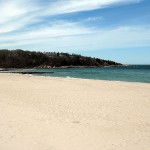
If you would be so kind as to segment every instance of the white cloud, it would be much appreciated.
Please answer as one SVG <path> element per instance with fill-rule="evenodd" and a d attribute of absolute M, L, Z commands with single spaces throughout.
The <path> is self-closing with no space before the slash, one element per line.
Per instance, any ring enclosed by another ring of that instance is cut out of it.
<path fill-rule="evenodd" d="M 111 5 L 120 4 L 137 3 L 141 1 L 142 0 L 65 0 L 61 1 L 62 0 L 55 2 L 49 5 L 49 10 L 48 8 L 47 13 L 53 14 L 57 14 L 68 13 L 84 11 L 97 9 L 100 8 L 107 7 Z"/>
<path fill-rule="evenodd" d="M 97 50 L 110 49 L 132 47 L 137 47 L 150 46 L 150 28 L 140 27 L 121 27 L 117 28 L 104 30 L 99 30 L 93 31 L 93 34 L 82 35 L 80 36 L 61 38 L 62 43 L 57 46 L 54 45 L 54 49 L 61 49 L 74 51 L 79 50 L 79 51 L 88 50 L 92 51 L 93 50 Z"/>
<path fill-rule="evenodd" d="M 17 46 L 26 44 L 25 45 L 32 43 L 32 44 L 37 43 L 41 43 L 44 41 L 46 41 L 52 38 L 68 36 L 74 36 L 86 34 L 92 33 L 92 30 L 89 28 L 84 27 L 79 25 L 75 23 L 70 23 L 61 21 L 61 22 L 56 21 L 55 24 L 53 21 L 53 24 L 48 26 L 44 26 L 32 29 L 33 30 L 28 30 L 23 32 L 10 34 L 4 34 L 1 36 L 0 37 L 0 47 L 9 46 L 13 46 L 11 45 Z M 48 42 L 47 44 L 49 45 Z"/>
<path fill-rule="evenodd" d="M 0 11 L 0 48 L 24 48 L 33 47 L 36 49 L 49 49 L 50 46 L 53 49 L 58 49 L 58 48 L 66 50 L 73 49 L 75 50 L 78 49 L 82 50 L 85 47 L 90 50 L 95 49 L 101 49 L 111 47 L 116 47 L 129 45 L 133 46 L 136 45 L 140 45 L 147 44 L 146 41 L 150 41 L 149 33 L 150 33 L 149 29 L 143 28 L 141 30 L 132 28 L 119 28 L 107 30 L 97 29 L 87 27 L 80 24 L 86 21 L 94 21 L 102 18 L 93 17 L 89 17 L 81 21 L 81 23 L 77 22 L 71 22 L 73 23 L 62 21 L 54 21 L 50 23 L 50 21 L 45 24 L 44 25 L 43 20 L 46 17 L 61 14 L 91 10 L 106 7 L 117 4 L 136 3 L 142 0 L 59 0 L 51 2 L 44 2 L 47 4 L 43 4 L 37 0 L 20 0 L 11 1 L 13 0 L 1 0 L 0 3 L 1 10 Z M 32 27 L 29 25 L 33 25 Z"/>
<path fill-rule="evenodd" d="M 93 22 L 97 21 L 102 20 L 103 17 L 90 17 L 86 18 L 79 21 L 84 23 L 85 22 Z"/>
<path fill-rule="evenodd" d="M 36 4 L 34 3 L 29 3 L 29 0 L 24 1 L 22 0 L 17 0 L 13 1 L 9 0 L 4 0 L 6 1 L 0 1 L 0 8 L 1 6 L 0 13 L 0 23 L 4 23 L 2 22 L 7 21 L 19 18 L 23 16 L 24 17 L 25 17 L 25 15 L 29 15 L 26 13 L 30 13 L 33 12 L 37 10 L 37 5 L 36 8 L 32 6 Z"/>
<path fill-rule="evenodd" d="M 22 34 L 14 36 L 6 36 L 2 40 L 0 37 L 0 42 L 1 40 L 2 44 L 0 44 L 0 48 L 5 48 L 6 45 L 9 48 L 19 48 L 39 50 L 39 49 L 46 50 L 52 49 L 53 50 L 57 50 L 61 51 L 62 50 L 66 51 L 87 50 L 98 50 L 107 49 L 118 48 L 146 46 L 150 46 L 150 28 L 142 27 L 122 27 L 106 30 L 100 30 L 86 29 L 78 26 L 78 27 L 74 24 L 70 25 L 69 23 L 68 25 L 64 23 L 64 25 L 68 27 L 65 30 L 64 27 L 59 26 L 45 29 L 40 29 L 39 32 L 34 32 L 32 33 L 28 32 L 23 35 Z"/>
<path fill-rule="evenodd" d="M 5 0 L 0 1 L 0 8 L 1 6 L 0 13 L 0 34 L 2 33 L 6 33 L 19 30 L 24 27 L 26 27 L 31 24 L 33 23 L 38 19 L 37 16 L 36 12 L 39 7 L 34 7 L 32 6 L 36 4 L 34 3 L 29 3 L 29 0 L 24 1 L 22 0 L 17 0 L 13 1 L 9 0 Z"/>
<path fill-rule="evenodd" d="M 40 23 L 44 17 L 49 16 L 74 12 L 75 12 L 98 9 L 99 8 L 106 7 L 110 5 L 126 3 L 140 2 L 140 0 L 81 0 L 59 0 L 51 2 L 47 1 L 45 5 L 44 5 L 42 1 L 36 0 L 14 0 L 16 1 L 9 0 L 1 0 L 0 3 L 0 8 L 1 6 L 0 13 L 0 29 L 1 27 L 0 33 L 5 33 L 14 31 L 22 29 L 23 27 L 27 27 L 31 24 Z"/>

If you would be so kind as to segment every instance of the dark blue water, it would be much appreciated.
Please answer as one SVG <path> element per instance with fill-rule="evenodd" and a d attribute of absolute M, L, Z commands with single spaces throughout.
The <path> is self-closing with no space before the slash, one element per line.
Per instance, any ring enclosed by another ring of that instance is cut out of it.
<path fill-rule="evenodd" d="M 52 74 L 53 73 L 40 74 L 40 76 L 44 76 L 59 77 L 64 77 L 81 78 L 86 79 L 109 80 L 120 81 L 137 82 L 150 83 L 150 65 L 129 65 L 131 66 L 115 67 L 107 67 L 89 68 L 75 68 L 57 69 L 34 69 L 31 71 L 46 72 L 55 72 Z"/>

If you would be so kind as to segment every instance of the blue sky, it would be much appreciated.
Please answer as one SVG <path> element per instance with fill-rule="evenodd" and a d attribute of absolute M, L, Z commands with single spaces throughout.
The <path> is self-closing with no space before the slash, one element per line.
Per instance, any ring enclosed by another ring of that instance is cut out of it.
<path fill-rule="evenodd" d="M 18 49 L 42 51 L 54 51 L 74 53 L 117 61 L 126 64 L 150 64 L 150 0 L 44 0 L 0 0 L 0 49 Z"/>

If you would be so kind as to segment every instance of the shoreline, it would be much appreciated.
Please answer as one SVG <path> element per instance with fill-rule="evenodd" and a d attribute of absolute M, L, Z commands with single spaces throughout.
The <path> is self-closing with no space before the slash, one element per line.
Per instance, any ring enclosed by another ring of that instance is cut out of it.
<path fill-rule="evenodd" d="M 42 77 L 46 78 L 44 77 L 49 78 L 55 78 L 62 79 L 60 78 L 65 79 L 75 79 L 79 80 L 77 79 L 82 80 L 88 80 L 99 81 L 114 82 L 129 83 L 135 83 L 139 84 L 137 83 L 146 84 L 150 84 L 150 82 L 146 82 L 132 81 L 128 81 L 114 80 L 109 80 L 105 79 L 107 80 L 102 79 L 98 79 L 84 78 L 71 77 L 69 76 L 64 77 L 50 76 L 46 76 L 42 75 L 44 76 L 40 75 L 38 76 L 38 74 L 43 74 L 46 72 L 42 73 L 37 73 L 37 76 L 35 72 L 34 73 L 30 72 L 32 73 L 24 73 L 20 72 L 22 73 L 16 72 L 1 72 L 0 70 L 0 75 L 1 73 L 4 74 L 8 74 L 13 75 L 11 74 L 18 75 L 26 75 L 31 77 L 31 76 L 36 77 Z M 52 73 L 52 74 L 55 72 L 49 72 L 47 73 Z"/>
<path fill-rule="evenodd" d="M 69 68 L 67 69 L 74 68 L 99 68 L 103 67 L 101 68 L 106 67 L 125 67 L 130 65 L 110 65 L 108 66 L 63 66 L 57 67 L 53 66 L 55 67 L 49 66 L 41 67 L 27 68 L 0 68 L 0 72 L 4 71 L 7 70 L 5 71 L 14 70 L 27 70 L 30 69 L 28 70 L 33 69 L 65 69 Z"/>
<path fill-rule="evenodd" d="M 131 81 L 127 81 L 115 80 L 111 80 L 97 79 L 82 78 L 77 78 L 68 76 L 64 77 L 59 77 L 55 76 L 57 77 L 51 76 L 42 76 L 34 75 L 30 74 L 34 77 L 36 76 L 37 77 L 42 77 L 46 78 L 44 77 L 48 78 L 52 78 L 56 79 L 54 78 L 59 79 L 66 79 L 79 80 L 77 79 L 82 80 L 97 81 L 107 82 L 111 82 L 126 83 L 130 83 L 133 84 L 131 83 L 140 84 L 150 84 L 149 82 L 145 82 Z M 29 76 L 31 75 L 29 74 L 28 74 Z M 24 75 L 23 73 L 22 75 Z"/>

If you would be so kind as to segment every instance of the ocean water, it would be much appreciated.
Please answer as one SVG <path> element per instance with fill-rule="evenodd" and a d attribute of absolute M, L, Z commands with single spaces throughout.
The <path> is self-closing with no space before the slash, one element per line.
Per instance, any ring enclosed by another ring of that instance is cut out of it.
<path fill-rule="evenodd" d="M 30 69 L 32 70 L 30 71 L 44 72 L 54 72 L 54 73 L 36 74 L 34 75 L 43 76 L 57 77 L 61 77 L 70 78 L 68 77 L 75 78 L 91 79 L 100 80 L 105 80 L 120 81 L 137 82 L 150 83 L 150 65 L 128 65 L 130 66 L 116 67 L 106 67 L 88 68 L 68 68 L 62 69 L 58 68 L 54 69 Z M 21 70 L 26 72 L 31 70 Z"/>

